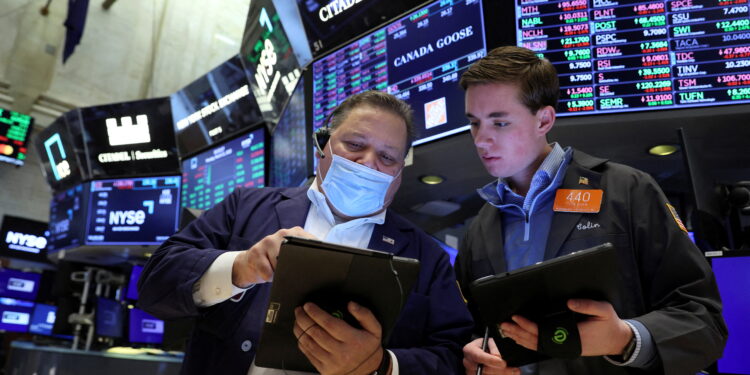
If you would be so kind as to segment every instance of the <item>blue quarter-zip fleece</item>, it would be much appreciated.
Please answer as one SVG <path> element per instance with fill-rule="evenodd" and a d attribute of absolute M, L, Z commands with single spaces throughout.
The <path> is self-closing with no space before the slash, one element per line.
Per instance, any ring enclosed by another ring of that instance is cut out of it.
<path fill-rule="evenodd" d="M 530 188 L 526 196 L 521 196 L 512 191 L 504 179 L 499 179 L 478 190 L 479 195 L 488 202 L 502 211 L 504 247 L 505 259 L 509 271 L 542 261 L 544 256 L 553 213 L 552 208 L 556 189 L 562 184 L 566 169 L 572 157 L 572 149 L 568 147 L 564 151 L 559 144 L 555 143 L 552 150 L 547 156 L 533 176 Z"/>

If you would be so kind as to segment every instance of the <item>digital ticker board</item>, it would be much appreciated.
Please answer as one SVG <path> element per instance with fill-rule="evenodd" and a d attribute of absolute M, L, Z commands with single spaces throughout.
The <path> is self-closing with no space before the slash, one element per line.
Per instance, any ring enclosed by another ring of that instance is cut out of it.
<path fill-rule="evenodd" d="M 486 55 L 485 31 L 482 4 L 479 0 L 469 0 L 461 2 L 439 1 L 430 3 L 373 31 L 317 60 L 312 64 L 313 76 L 312 108 L 314 129 L 321 128 L 335 108 L 349 96 L 372 89 L 385 91 L 409 103 L 414 111 L 415 127 L 418 134 L 415 145 L 436 139 L 468 129 L 464 106 L 464 93 L 458 84 L 459 78 L 470 64 Z"/>
<path fill-rule="evenodd" d="M 516 0 L 516 24 L 517 44 L 535 51 L 552 62 L 559 74 L 561 91 L 558 115 L 606 113 L 744 103 L 750 103 L 750 24 L 748 0 L 690 0 L 646 1 L 622 0 L 574 0 L 560 1 Z"/>
<path fill-rule="evenodd" d="M 5 109 L 0 108 L 0 161 L 9 163 L 20 166 L 23 165 L 26 158 L 28 140 L 32 130 L 34 119 L 27 115 Z"/>
<path fill-rule="evenodd" d="M 264 128 L 260 127 L 247 134 L 238 137 L 183 160 L 182 187 L 183 192 L 181 206 L 206 210 L 220 202 L 237 187 L 264 187 L 266 183 L 266 174 L 265 135 Z"/>

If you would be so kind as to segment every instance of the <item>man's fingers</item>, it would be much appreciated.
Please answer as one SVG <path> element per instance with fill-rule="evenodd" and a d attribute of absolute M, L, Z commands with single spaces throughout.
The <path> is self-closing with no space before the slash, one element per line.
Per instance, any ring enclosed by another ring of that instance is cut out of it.
<path fill-rule="evenodd" d="M 359 322 L 362 326 L 362 328 L 374 336 L 378 338 L 382 337 L 382 328 L 380 324 L 372 312 L 368 309 L 352 301 L 350 301 L 347 306 L 349 311 Z"/>
<path fill-rule="evenodd" d="M 501 328 L 506 337 L 508 337 L 515 341 L 517 344 L 531 350 L 537 350 L 538 342 L 538 335 L 528 331 L 524 329 L 516 323 L 506 322 L 501 324 Z"/>
<path fill-rule="evenodd" d="M 610 304 L 606 302 L 586 299 L 570 299 L 567 304 L 569 309 L 575 312 L 581 313 L 586 315 L 602 317 L 607 317 L 611 314 L 613 310 Z"/>
<path fill-rule="evenodd" d="M 499 354 L 492 354 L 482 351 L 481 344 L 482 339 L 477 339 L 466 345 L 463 350 L 464 352 L 464 358 L 476 364 L 482 364 L 496 368 L 502 368 L 506 367 L 506 363 L 500 358 Z M 497 347 L 495 347 L 495 351 L 497 351 Z"/>
<path fill-rule="evenodd" d="M 353 330 L 354 329 L 341 319 L 335 317 L 329 313 L 323 310 L 315 304 L 307 301 L 302 307 L 307 315 L 333 338 L 339 341 L 346 341 L 347 337 L 345 333 L 348 328 Z"/>
<path fill-rule="evenodd" d="M 538 335 L 538 325 L 533 322 L 519 315 L 515 315 L 511 317 L 513 321 L 524 330 L 531 333 L 533 335 Z"/>

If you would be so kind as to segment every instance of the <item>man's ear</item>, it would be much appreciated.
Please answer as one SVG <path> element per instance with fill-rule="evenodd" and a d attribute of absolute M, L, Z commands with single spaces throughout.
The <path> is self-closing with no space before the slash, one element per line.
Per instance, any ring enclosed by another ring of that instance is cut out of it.
<path fill-rule="evenodd" d="M 554 124 L 556 118 L 556 114 L 555 109 L 551 106 L 545 106 L 538 110 L 536 114 L 537 120 L 539 121 L 539 125 L 537 130 L 542 134 L 546 135 L 550 131 Z"/>

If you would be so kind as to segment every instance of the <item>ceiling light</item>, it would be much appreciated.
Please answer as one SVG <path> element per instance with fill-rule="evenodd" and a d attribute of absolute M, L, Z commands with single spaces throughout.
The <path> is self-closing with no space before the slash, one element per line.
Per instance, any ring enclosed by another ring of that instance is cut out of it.
<path fill-rule="evenodd" d="M 679 149 L 676 145 L 657 145 L 655 146 L 654 146 L 649 149 L 649 153 L 652 155 L 659 156 L 666 156 L 670 155 L 674 153 Z"/>
<path fill-rule="evenodd" d="M 442 183 L 444 180 L 444 178 L 440 176 L 436 175 L 424 175 L 420 177 L 420 181 L 425 184 L 430 185 L 436 185 Z"/>

